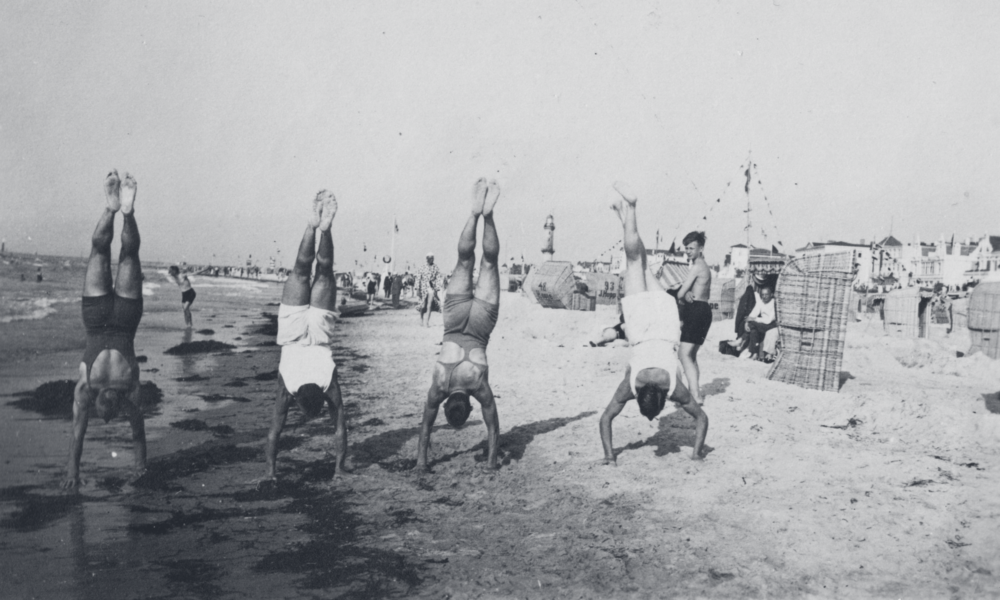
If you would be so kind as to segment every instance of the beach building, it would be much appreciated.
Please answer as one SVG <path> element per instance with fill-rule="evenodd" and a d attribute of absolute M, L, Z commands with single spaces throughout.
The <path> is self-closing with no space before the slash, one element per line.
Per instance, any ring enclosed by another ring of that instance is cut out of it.
<path fill-rule="evenodd" d="M 975 281 L 1000 279 L 1000 235 L 984 235 L 977 245 L 976 249 L 970 254 L 971 267 L 965 274 L 968 280 Z"/>
<path fill-rule="evenodd" d="M 960 286 L 974 279 L 966 274 L 979 262 L 980 257 L 990 246 L 987 235 L 980 242 L 974 243 L 968 237 L 964 241 L 956 242 L 953 235 L 950 241 L 946 241 L 943 235 L 935 244 L 920 244 L 921 255 L 913 273 L 915 278 L 920 280 L 924 285 L 940 283 L 949 286 Z"/>

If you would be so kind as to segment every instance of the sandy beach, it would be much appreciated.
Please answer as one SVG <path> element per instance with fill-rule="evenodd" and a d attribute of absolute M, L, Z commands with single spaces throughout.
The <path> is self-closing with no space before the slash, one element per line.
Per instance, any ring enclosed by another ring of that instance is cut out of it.
<path fill-rule="evenodd" d="M 711 349 L 732 332 L 732 321 L 715 322 L 700 358 L 706 411 L 711 419 L 705 461 L 690 461 L 694 420 L 671 407 L 650 423 L 632 403 L 614 424 L 619 468 L 600 466 L 599 416 L 619 381 L 629 352 L 626 347 L 590 348 L 586 339 L 617 316 L 609 306 L 590 312 L 544 310 L 517 293 L 505 293 L 489 354 L 501 425 L 502 468 L 484 471 L 485 431 L 478 409 L 460 431 L 439 423 L 434 432 L 430 474 L 413 473 L 421 407 L 441 336 L 440 315 L 424 330 L 414 309 L 382 310 L 338 323 L 335 352 L 349 417 L 349 450 L 356 474 L 333 481 L 332 432 L 326 413 L 305 424 L 294 407 L 280 445 L 278 488 L 258 490 L 278 360 L 273 318 L 281 287 L 268 283 L 198 278 L 194 332 L 184 332 L 175 287 L 151 287 L 136 342 L 148 398 L 149 474 L 134 486 L 125 484 L 132 455 L 126 421 L 91 421 L 81 466 L 86 484 L 78 497 L 61 493 L 71 398 L 44 414 L 30 390 L 74 376 L 80 353 L 41 338 L 0 365 L 3 429 L 0 501 L 0 597 L 207 598 L 417 597 L 428 598 L 886 597 L 980 597 L 1000 595 L 1000 506 L 993 475 L 1000 470 L 1000 368 L 985 356 L 958 357 L 969 345 L 966 331 L 919 341 L 886 338 L 876 317 L 850 324 L 840 393 L 813 392 L 765 380 L 765 364 L 722 356 Z M 67 303 L 45 319 L 0 324 L 25 339 L 61 323 L 68 340 L 77 336 L 79 304 Z M 179 357 L 165 352 L 179 344 L 200 341 L 233 346 Z"/>

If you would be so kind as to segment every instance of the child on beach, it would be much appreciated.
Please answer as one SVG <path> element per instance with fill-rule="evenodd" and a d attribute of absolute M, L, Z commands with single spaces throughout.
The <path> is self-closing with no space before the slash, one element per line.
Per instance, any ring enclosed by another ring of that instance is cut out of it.
<path fill-rule="evenodd" d="M 622 306 L 627 336 L 633 350 L 625 375 L 600 420 L 600 432 L 605 455 L 602 464 L 617 466 L 612 441 L 612 421 L 623 409 L 628 401 L 635 398 L 642 414 L 651 420 L 661 412 L 667 399 L 676 403 L 696 419 L 696 431 L 692 459 L 700 459 L 709 421 L 699 403 L 679 380 L 677 346 L 681 339 L 681 330 L 676 302 L 666 292 L 652 274 L 647 275 L 646 251 L 637 230 L 636 213 L 637 198 L 620 183 L 616 183 L 615 188 L 625 201 L 619 200 L 612 206 L 623 225 L 626 260 Z"/>
<path fill-rule="evenodd" d="M 480 404 L 488 435 L 487 466 L 492 469 L 498 468 L 499 421 L 493 394 L 488 379 L 487 345 L 498 318 L 500 291 L 498 262 L 499 241 L 492 213 L 500 193 L 498 183 L 480 178 L 474 186 L 472 209 L 460 237 L 458 247 L 458 261 L 447 286 L 443 309 L 444 336 L 438 360 L 433 369 L 431 386 L 427 396 L 418 446 L 417 469 L 427 470 L 431 430 L 442 402 L 446 419 L 453 427 L 459 427 L 465 423 L 472 409 L 469 397 L 474 397 Z M 479 278 L 474 287 L 473 282 L 477 224 L 481 216 L 484 224 Z"/>
<path fill-rule="evenodd" d="M 123 182 L 113 169 L 104 181 L 107 204 L 92 237 L 92 247 L 84 278 L 82 314 L 86 335 L 86 348 L 79 369 L 79 380 L 74 390 L 72 437 L 64 489 L 76 490 L 81 485 L 79 466 L 91 405 L 95 403 L 97 414 L 107 422 L 116 417 L 122 409 L 126 412 L 131 425 L 134 448 L 135 479 L 144 474 L 146 462 L 146 444 L 143 417 L 139 402 L 139 369 L 134 350 L 134 337 L 143 312 L 142 279 L 139 255 L 140 238 L 134 214 L 136 182 L 127 172 Z M 113 284 L 111 270 L 111 247 L 114 231 L 114 218 L 117 211 L 122 213 L 121 247 L 117 275 Z"/>
<path fill-rule="evenodd" d="M 277 342 L 281 349 L 278 382 L 278 391 L 266 447 L 267 480 L 277 480 L 276 461 L 278 440 L 285 423 L 290 403 L 294 400 L 308 418 L 318 415 L 325 401 L 329 408 L 331 420 L 335 423 L 334 450 L 336 454 L 335 474 L 340 475 L 350 470 L 345 464 L 347 448 L 345 415 L 335 362 L 332 354 L 331 341 L 335 320 L 337 286 L 333 271 L 334 255 L 331 226 L 338 207 L 333 193 L 323 190 L 316 195 L 308 224 L 301 240 L 293 269 L 285 282 L 278 314 Z M 316 263 L 315 277 L 311 279 L 314 259 Z M 318 253 L 316 249 L 317 228 L 319 232 Z"/>

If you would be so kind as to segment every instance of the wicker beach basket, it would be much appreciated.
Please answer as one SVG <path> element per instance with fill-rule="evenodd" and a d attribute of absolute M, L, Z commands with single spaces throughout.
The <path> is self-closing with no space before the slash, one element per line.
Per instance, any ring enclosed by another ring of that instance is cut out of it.
<path fill-rule="evenodd" d="M 915 287 L 910 289 L 894 291 L 885 296 L 883 307 L 884 327 L 887 334 L 894 337 L 921 338 L 929 337 L 929 298 L 925 297 Z"/>
<path fill-rule="evenodd" d="M 775 295 L 778 326 L 781 349 L 778 357 L 767 374 L 768 379 L 824 391 L 837 391 L 839 386 L 853 276 L 853 253 L 840 253 L 808 255 L 790 260 L 781 271 Z"/>
<path fill-rule="evenodd" d="M 979 351 L 994 359 L 1000 358 L 1000 281 L 983 282 L 976 286 L 969 299 L 968 308 L 968 327 L 970 332 L 971 344 L 969 354 Z"/>

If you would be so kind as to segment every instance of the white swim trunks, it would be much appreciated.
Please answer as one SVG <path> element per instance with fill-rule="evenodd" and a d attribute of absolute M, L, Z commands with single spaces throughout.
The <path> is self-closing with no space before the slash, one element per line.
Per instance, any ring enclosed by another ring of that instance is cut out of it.
<path fill-rule="evenodd" d="M 333 312 L 308 305 L 292 306 L 280 304 L 278 314 L 278 322 L 277 343 L 282 347 L 279 372 L 289 393 L 296 393 L 301 386 L 310 383 L 316 384 L 324 391 L 328 390 L 336 365 L 333 359 L 331 344 L 331 335 L 334 329 L 335 317 Z"/>
<path fill-rule="evenodd" d="M 672 397 L 677 385 L 679 364 L 677 353 L 681 329 L 676 300 L 660 289 L 625 296 L 622 300 L 622 308 L 625 321 L 625 331 L 632 348 L 632 356 L 629 362 L 631 371 L 630 382 L 633 394 L 637 394 L 636 385 L 636 377 L 641 370 L 648 368 L 660 368 L 670 373 L 671 380 L 667 398 Z"/>

